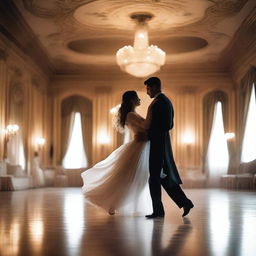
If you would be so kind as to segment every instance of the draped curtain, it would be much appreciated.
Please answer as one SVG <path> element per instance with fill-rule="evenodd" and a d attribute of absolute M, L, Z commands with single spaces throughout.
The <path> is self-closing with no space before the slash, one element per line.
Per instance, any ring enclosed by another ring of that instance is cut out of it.
<path fill-rule="evenodd" d="M 214 112 L 216 103 L 219 101 L 222 103 L 222 112 L 225 132 L 228 132 L 228 97 L 226 93 L 222 91 L 214 91 L 209 93 L 204 97 L 203 102 L 203 160 L 204 170 L 208 169 L 207 168 L 207 151 L 209 143 L 212 128 Z M 228 149 L 230 154 L 228 155 L 232 155 L 232 145 L 229 141 L 228 144 Z"/>
<path fill-rule="evenodd" d="M 26 153 L 26 142 L 27 144 L 26 138 L 24 135 L 24 127 L 25 121 L 24 114 L 25 100 L 23 84 L 19 82 L 12 82 L 8 94 L 8 100 L 9 104 L 8 108 L 9 120 L 8 120 L 10 124 L 16 124 L 19 126 L 19 130 L 17 134 L 13 137 L 8 140 L 8 145 L 6 141 L 6 147 L 7 155 L 11 164 L 23 166 L 22 167 L 24 170 L 26 166 L 27 151 Z"/>
<path fill-rule="evenodd" d="M 61 155 L 61 159 L 63 159 L 66 153 L 69 143 L 74 122 L 74 113 L 79 112 L 81 116 L 82 129 L 84 149 L 88 159 L 89 165 L 91 164 L 92 156 L 91 151 L 92 153 L 92 103 L 87 99 L 80 96 L 72 96 L 62 101 L 61 109 L 62 115 L 62 134 Z"/>
<path fill-rule="evenodd" d="M 243 139 L 245 131 L 246 120 L 247 118 L 249 103 L 251 94 L 253 83 L 256 83 L 256 68 L 252 67 L 243 78 L 240 85 L 239 89 L 239 93 L 238 100 L 239 101 L 238 106 L 238 111 L 237 109 L 238 115 L 238 122 L 239 128 L 238 132 L 239 138 L 239 146 L 240 144 L 239 151 L 239 162 L 241 158 Z"/>
<path fill-rule="evenodd" d="M 61 139 L 62 137 L 61 144 L 61 161 L 64 158 L 67 151 L 68 147 L 71 137 L 73 127 L 74 123 L 74 116 L 75 118 L 74 112 L 66 112 L 62 111 L 62 119 L 61 124 L 62 122 L 61 128 L 61 132 L 62 134 Z"/>

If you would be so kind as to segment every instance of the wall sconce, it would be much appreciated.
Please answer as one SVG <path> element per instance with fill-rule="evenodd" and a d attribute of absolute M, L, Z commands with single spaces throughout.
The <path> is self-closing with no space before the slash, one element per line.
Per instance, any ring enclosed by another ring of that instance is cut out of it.
<path fill-rule="evenodd" d="M 182 138 L 182 142 L 187 145 L 190 145 L 194 143 L 195 142 L 195 138 L 192 133 L 193 132 L 188 131 L 186 132 L 185 132 Z"/>
<path fill-rule="evenodd" d="M 233 132 L 229 133 L 225 133 L 224 135 L 226 140 L 230 140 L 235 138 L 235 133 L 231 133 Z"/>
<path fill-rule="evenodd" d="M 102 133 L 98 135 L 97 142 L 102 145 L 109 144 L 110 142 L 110 137 L 104 133 Z"/>
<path fill-rule="evenodd" d="M 45 138 L 41 137 L 37 137 L 35 140 L 37 147 L 38 151 L 40 151 L 44 145 L 45 143 Z"/>

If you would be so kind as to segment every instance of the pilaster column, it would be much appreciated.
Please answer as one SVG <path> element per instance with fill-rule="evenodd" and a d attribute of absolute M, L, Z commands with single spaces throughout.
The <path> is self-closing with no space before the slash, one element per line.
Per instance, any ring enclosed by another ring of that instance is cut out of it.
<path fill-rule="evenodd" d="M 104 159 L 114 148 L 114 134 L 115 132 L 113 127 L 112 118 L 110 114 L 110 108 L 114 107 L 114 103 L 112 95 L 112 88 L 108 87 L 95 87 L 95 96 L 93 104 L 93 163 L 97 162 Z"/>
<path fill-rule="evenodd" d="M 7 101 L 7 94 L 8 74 L 8 70 L 6 62 L 7 56 L 7 55 L 6 51 L 0 48 L 0 159 L 1 161 L 4 157 L 4 150 L 5 146 L 4 139 L 4 128 L 5 128 L 7 124 L 6 125 Z"/>
<path fill-rule="evenodd" d="M 52 119 L 53 125 L 52 129 L 53 133 L 53 139 L 52 137 L 53 145 L 53 153 L 54 151 L 53 158 L 53 166 L 60 165 L 62 164 L 61 153 L 61 146 L 60 148 L 61 142 L 61 101 L 59 97 L 60 96 L 56 96 L 53 103 L 53 121 Z"/>

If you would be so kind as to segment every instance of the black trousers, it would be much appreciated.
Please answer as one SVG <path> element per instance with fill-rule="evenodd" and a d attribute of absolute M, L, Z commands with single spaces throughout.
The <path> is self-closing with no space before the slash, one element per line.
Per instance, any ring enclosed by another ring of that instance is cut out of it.
<path fill-rule="evenodd" d="M 176 204 L 179 208 L 181 208 L 186 205 L 190 201 L 186 196 L 182 189 L 181 189 L 180 185 L 171 185 L 168 181 L 168 177 L 164 178 L 160 178 L 160 174 L 159 172 L 159 177 L 155 177 L 155 175 L 150 175 L 149 180 L 149 185 L 153 208 L 153 212 L 157 214 L 161 214 L 164 213 L 164 210 L 161 198 L 161 186 L 164 186 L 163 187 L 169 196 Z"/>
<path fill-rule="evenodd" d="M 175 203 L 179 208 L 181 208 L 190 202 L 190 201 L 186 196 L 179 184 L 174 183 L 168 176 L 164 178 L 160 178 L 160 173 L 162 168 L 164 169 L 166 168 L 165 164 L 161 165 L 159 161 L 154 162 L 153 160 L 153 163 L 150 161 L 149 169 L 150 173 L 149 180 L 149 188 L 152 201 L 153 208 L 153 212 L 157 214 L 161 214 L 164 213 L 164 209 L 161 198 L 162 196 L 161 190 L 161 186 L 162 186 L 169 196 Z"/>
<path fill-rule="evenodd" d="M 179 184 L 175 183 L 170 177 L 160 178 L 160 174 L 161 170 L 166 168 L 165 154 L 163 145 L 165 142 L 165 138 L 164 133 L 161 137 L 159 135 L 157 140 L 152 140 L 151 143 L 150 153 L 149 166 L 150 175 L 149 180 L 149 185 L 150 193 L 152 201 L 153 208 L 153 212 L 157 214 L 161 214 L 165 212 L 163 206 L 161 199 L 161 187 L 162 185 L 169 196 L 176 204 L 180 208 L 181 208 L 190 202 L 181 188 Z"/>

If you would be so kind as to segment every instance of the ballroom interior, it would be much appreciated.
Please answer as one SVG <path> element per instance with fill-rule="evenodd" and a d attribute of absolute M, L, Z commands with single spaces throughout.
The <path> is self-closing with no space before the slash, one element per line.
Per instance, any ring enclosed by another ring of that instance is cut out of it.
<path fill-rule="evenodd" d="M 252 0 L 170 0 L 121 1 L 117 0 L 35 0 L 9 0 L 0 2 L 0 255 L 125 255 L 256 255 L 254 239 L 256 235 L 256 78 L 256 2 Z M 136 110 L 141 116 L 146 117 L 148 107 L 152 101 L 147 94 L 144 82 L 150 75 L 161 78 L 163 92 L 172 102 L 174 109 L 174 127 L 170 132 L 172 148 L 176 164 L 183 182 L 182 186 L 196 204 L 188 218 L 181 218 L 181 211 L 163 194 L 166 213 L 164 220 L 146 220 L 142 217 L 110 216 L 86 202 L 80 190 L 83 184 L 81 173 L 107 157 L 111 152 L 132 139 L 127 129 L 121 132 L 116 128 L 117 115 L 123 92 L 135 89 L 142 103 Z"/>

